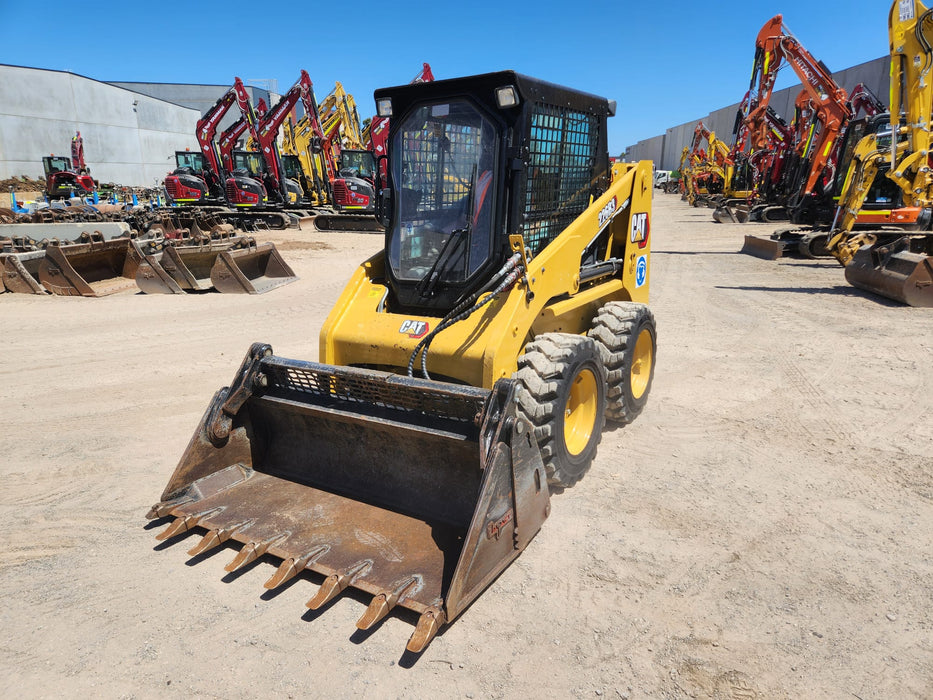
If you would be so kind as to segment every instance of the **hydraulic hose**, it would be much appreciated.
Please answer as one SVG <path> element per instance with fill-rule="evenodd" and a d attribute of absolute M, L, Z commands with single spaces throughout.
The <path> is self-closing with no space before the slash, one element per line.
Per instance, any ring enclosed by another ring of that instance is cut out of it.
<path fill-rule="evenodd" d="M 521 254 L 515 253 L 506 262 L 487 284 L 461 302 L 443 318 L 436 328 L 426 335 L 416 346 L 410 356 L 407 369 L 408 376 L 412 377 L 414 364 L 419 352 L 422 352 L 421 366 L 422 374 L 425 379 L 431 379 L 427 369 L 427 357 L 429 346 L 438 333 L 457 322 L 466 319 L 476 311 L 492 301 L 504 291 L 512 286 L 524 273 Z M 480 297 L 488 292 L 490 293 L 481 301 L 477 302 Z"/>

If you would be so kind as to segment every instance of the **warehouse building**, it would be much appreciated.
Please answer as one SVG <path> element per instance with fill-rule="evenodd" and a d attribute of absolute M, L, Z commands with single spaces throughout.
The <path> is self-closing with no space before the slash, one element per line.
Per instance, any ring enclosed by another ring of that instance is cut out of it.
<path fill-rule="evenodd" d="M 81 132 L 87 164 L 93 177 L 99 181 L 138 187 L 151 187 L 161 183 L 164 177 L 174 166 L 175 150 L 200 150 L 195 134 L 197 120 L 231 85 L 190 85 L 143 83 L 106 83 L 68 72 L 0 64 L 0 179 L 23 176 L 44 180 L 42 157 L 52 154 L 70 156 L 71 141 L 76 132 Z M 263 97 L 267 103 L 278 98 L 267 90 L 249 86 L 248 90 L 254 105 Z M 232 109 L 221 124 L 223 129 L 240 116 Z"/>

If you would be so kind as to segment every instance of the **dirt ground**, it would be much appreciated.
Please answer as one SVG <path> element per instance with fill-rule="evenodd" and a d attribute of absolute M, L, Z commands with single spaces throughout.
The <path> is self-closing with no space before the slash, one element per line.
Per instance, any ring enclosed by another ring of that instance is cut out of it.
<path fill-rule="evenodd" d="M 675 195 L 657 194 L 652 222 L 651 302 L 659 327 L 657 367 L 648 407 L 634 425 L 606 433 L 591 472 L 575 488 L 553 496 L 551 517 L 523 555 L 418 658 L 403 653 L 414 619 L 394 611 L 371 635 L 354 630 L 368 596 L 345 595 L 318 615 L 304 607 L 322 579 L 309 571 L 273 595 L 261 588 L 275 566 L 265 559 L 236 576 L 223 572 L 235 548 L 193 559 L 185 553 L 200 537 L 160 546 L 144 514 L 158 498 L 214 391 L 230 382 L 251 341 L 270 342 L 279 356 L 317 360 L 319 328 L 354 267 L 382 244 L 377 235 L 288 232 L 273 236 L 302 280 L 265 295 L 118 296 L 94 299 L 0 295 L 0 414 L 4 420 L 0 440 L 0 695 L 7 697 L 171 698 L 348 697 L 861 698 L 930 698 L 933 687 L 933 310 L 902 307 L 851 288 L 834 261 L 767 261 L 738 254 L 745 232 L 768 233 L 774 225 L 716 225 L 709 210 L 690 208 Z"/>

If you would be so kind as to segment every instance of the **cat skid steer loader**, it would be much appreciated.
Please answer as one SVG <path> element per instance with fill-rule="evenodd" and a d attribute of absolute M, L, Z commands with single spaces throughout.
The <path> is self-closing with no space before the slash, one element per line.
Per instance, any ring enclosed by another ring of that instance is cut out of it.
<path fill-rule="evenodd" d="M 216 393 L 150 518 L 174 518 L 157 538 L 167 540 L 193 529 L 207 530 L 192 556 L 232 539 L 244 545 L 226 568 L 230 572 L 268 553 L 282 562 L 265 586 L 275 587 L 308 569 L 326 577 L 307 605 L 316 610 L 350 586 L 374 596 L 357 626 L 368 630 L 397 605 L 421 615 L 407 648 L 420 653 L 443 625 L 458 616 L 532 540 L 550 511 L 549 488 L 568 488 L 581 478 L 594 458 L 605 420 L 626 424 L 641 412 L 649 393 L 655 357 L 655 321 L 648 307 L 652 164 L 609 164 L 605 127 L 614 102 L 506 71 L 484 75 L 381 89 L 374 93 L 379 113 L 390 118 L 388 182 L 379 184 L 379 214 L 386 226 L 385 249 L 359 266 L 320 331 L 320 363 L 276 357 L 269 345 L 254 343 L 231 384 Z"/>

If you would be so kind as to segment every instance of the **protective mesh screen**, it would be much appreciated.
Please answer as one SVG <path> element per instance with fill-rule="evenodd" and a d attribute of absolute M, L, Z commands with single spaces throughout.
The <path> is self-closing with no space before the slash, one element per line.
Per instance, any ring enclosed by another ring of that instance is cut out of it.
<path fill-rule="evenodd" d="M 297 393 L 384 408 L 421 413 L 436 417 L 472 423 L 483 410 L 489 391 L 472 387 L 451 387 L 398 376 L 386 378 L 384 375 L 350 367 L 338 367 L 273 357 L 262 360 L 262 370 L 268 381 L 266 394 Z"/>
<path fill-rule="evenodd" d="M 405 132 L 404 153 L 411 172 L 411 185 L 423 194 L 414 211 L 421 212 L 451 207 L 468 194 L 471 172 L 468 166 L 478 160 L 482 131 L 482 125 L 468 125 L 455 123 L 427 122 L 421 132 Z M 438 140 L 443 141 L 443 146 L 438 147 Z"/>
<path fill-rule="evenodd" d="M 598 138 L 596 118 L 564 107 L 540 104 L 535 106 L 532 116 L 526 188 L 524 239 L 534 255 L 538 253 L 587 207 L 591 190 Z"/>

